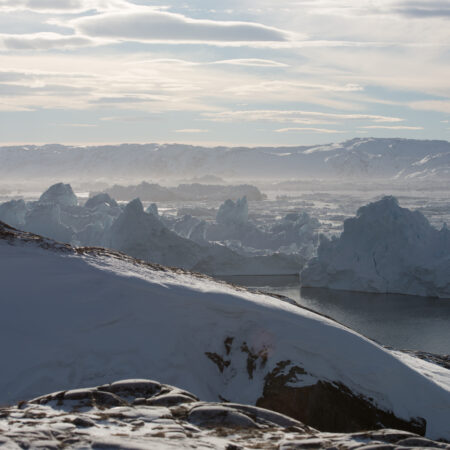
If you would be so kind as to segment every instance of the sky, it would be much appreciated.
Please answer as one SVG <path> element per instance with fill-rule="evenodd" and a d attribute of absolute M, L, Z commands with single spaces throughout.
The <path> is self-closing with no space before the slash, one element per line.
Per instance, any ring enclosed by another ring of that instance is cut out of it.
<path fill-rule="evenodd" d="M 59 143 L 84 145 L 114 143 L 175 142 L 204 145 L 305 145 L 344 141 L 356 137 L 397 137 L 417 139 L 450 139 L 450 1 L 420 0 L 226 0 L 221 2 L 209 0 L 0 0 L 0 145 Z"/>

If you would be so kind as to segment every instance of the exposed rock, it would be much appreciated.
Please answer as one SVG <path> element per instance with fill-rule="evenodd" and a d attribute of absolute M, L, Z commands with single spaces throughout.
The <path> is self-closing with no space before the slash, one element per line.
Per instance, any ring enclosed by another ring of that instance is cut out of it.
<path fill-rule="evenodd" d="M 187 448 L 236 450 L 246 448 L 271 449 L 314 449 L 337 448 L 341 449 L 396 448 L 435 448 L 450 449 L 446 443 L 429 440 L 408 432 L 389 429 L 348 434 L 322 433 L 296 420 L 258 407 L 236 404 L 207 403 L 193 400 L 195 396 L 171 386 L 148 380 L 125 380 L 113 384 L 46 395 L 14 407 L 0 408 L 0 447 L 7 449 L 33 448 L 58 449 L 62 448 L 107 449 Z M 174 406 L 158 404 L 158 398 L 178 398 Z M 106 398 L 112 396 L 116 402 L 90 403 L 86 400 Z"/>
<path fill-rule="evenodd" d="M 395 428 L 406 430 L 422 435 L 426 432 L 426 421 L 421 418 L 414 419 L 409 422 L 398 418 L 392 413 L 378 409 L 370 400 L 353 393 L 343 384 L 320 381 L 309 386 L 295 387 L 289 385 L 289 383 L 296 383 L 298 375 L 308 375 L 303 368 L 292 365 L 290 361 L 279 362 L 276 369 L 266 375 L 263 396 L 256 402 L 257 406 L 276 411 L 294 418 L 320 430 L 332 432 L 353 432 L 366 429 Z"/>

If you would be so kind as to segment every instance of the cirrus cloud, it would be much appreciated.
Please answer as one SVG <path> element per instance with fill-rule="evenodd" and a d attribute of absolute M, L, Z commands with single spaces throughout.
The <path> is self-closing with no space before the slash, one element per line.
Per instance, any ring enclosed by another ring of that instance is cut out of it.
<path fill-rule="evenodd" d="M 345 120 L 365 120 L 372 121 L 376 123 L 391 123 L 402 122 L 403 118 L 368 114 L 359 114 L 331 113 L 314 111 L 294 110 L 253 110 L 251 111 L 229 111 L 206 113 L 202 114 L 212 121 L 222 122 L 245 121 L 267 121 L 293 123 L 305 123 L 305 119 L 334 120 L 332 121 Z"/>
<path fill-rule="evenodd" d="M 292 127 L 290 128 L 283 128 L 275 130 L 275 132 L 279 133 L 296 132 L 311 132 L 316 133 L 329 134 L 344 133 L 344 131 L 337 130 L 333 129 L 320 128 L 310 127 Z"/>

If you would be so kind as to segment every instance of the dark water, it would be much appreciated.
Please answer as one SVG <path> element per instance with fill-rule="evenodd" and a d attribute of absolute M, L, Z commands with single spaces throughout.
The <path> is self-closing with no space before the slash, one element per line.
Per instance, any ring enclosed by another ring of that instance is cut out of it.
<path fill-rule="evenodd" d="M 263 277 L 226 277 L 226 281 L 270 292 L 287 296 L 295 300 L 301 305 L 328 316 L 364 335 L 384 345 L 391 346 L 398 349 L 418 350 L 441 354 L 450 354 L 450 300 L 392 294 L 382 294 L 360 293 L 311 288 L 300 288 L 297 277 L 287 276 L 265 276 Z"/>

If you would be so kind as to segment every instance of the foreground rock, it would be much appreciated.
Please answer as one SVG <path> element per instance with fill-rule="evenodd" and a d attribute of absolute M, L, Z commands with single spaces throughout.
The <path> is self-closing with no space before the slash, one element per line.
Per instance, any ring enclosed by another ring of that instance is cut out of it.
<path fill-rule="evenodd" d="M 396 293 L 433 297 L 450 298 L 450 232 L 445 225 L 441 230 L 434 229 L 420 211 L 412 211 L 400 207 L 395 197 L 385 197 L 381 200 L 367 205 L 359 209 L 355 218 L 347 219 L 344 223 L 344 231 L 339 238 L 328 240 L 324 236 L 318 249 L 318 256 L 309 262 L 307 267 L 301 272 L 301 282 L 304 287 L 321 287 L 354 291 L 369 292 Z"/>
<path fill-rule="evenodd" d="M 274 449 L 326 448 L 355 449 L 381 448 L 386 449 L 419 447 L 450 449 L 450 445 L 430 440 L 409 432 L 389 429 L 348 434 L 322 433 L 286 416 L 252 406 L 230 403 L 213 403 L 203 402 L 189 392 L 151 380 L 125 380 L 97 387 L 59 392 L 21 403 L 15 407 L 0 408 L 0 445 L 6 449 L 35 448 L 57 449 L 62 448 L 96 449 L 100 448 L 129 449 L 160 448 L 198 448 L 236 450 L 245 448 Z"/>
<path fill-rule="evenodd" d="M 105 383 L 115 379 L 152 376 L 187 390 L 207 401 L 229 401 L 256 405 L 276 410 L 322 431 L 351 432 L 377 428 L 398 428 L 435 439 L 450 439 L 450 371 L 429 362 L 385 349 L 332 320 L 290 304 L 285 299 L 256 293 L 215 281 L 203 275 L 145 263 L 122 254 L 98 248 L 72 248 L 29 233 L 24 233 L 0 224 L 0 352 L 2 356 L 2 369 L 0 373 L 0 404 L 6 404 L 49 392 Z"/>

